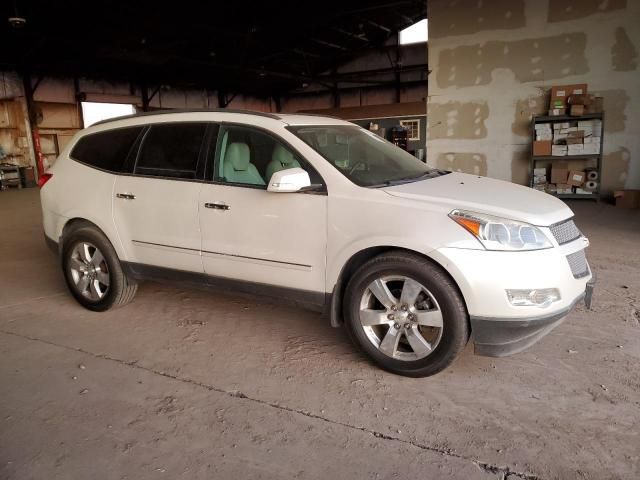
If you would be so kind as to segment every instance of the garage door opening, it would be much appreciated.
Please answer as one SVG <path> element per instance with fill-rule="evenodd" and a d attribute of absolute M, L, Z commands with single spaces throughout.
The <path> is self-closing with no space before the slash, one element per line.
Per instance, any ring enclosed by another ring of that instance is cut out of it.
<path fill-rule="evenodd" d="M 130 104 L 110 103 L 88 102 L 82 102 L 82 107 L 84 123 L 85 128 L 90 126 L 99 121 L 112 118 L 134 114 L 136 113 L 136 109 L 134 105 Z"/>
<path fill-rule="evenodd" d="M 423 19 L 399 32 L 399 43 L 402 45 L 407 45 L 417 43 L 428 42 L 428 19 Z"/>

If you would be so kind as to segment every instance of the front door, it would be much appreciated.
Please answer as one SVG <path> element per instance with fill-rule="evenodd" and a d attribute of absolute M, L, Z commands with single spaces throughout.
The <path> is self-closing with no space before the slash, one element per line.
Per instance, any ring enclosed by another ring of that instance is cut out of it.
<path fill-rule="evenodd" d="M 202 235 L 202 256 L 205 272 L 212 276 L 324 294 L 325 288 L 327 192 L 301 193 L 271 193 L 266 191 L 267 175 L 296 164 L 309 172 L 313 183 L 321 183 L 318 174 L 285 144 L 266 132 L 244 126 L 223 125 L 219 131 L 214 163 L 212 181 L 204 184 L 199 196 L 200 216 L 200 227 Z"/>
<path fill-rule="evenodd" d="M 198 167 L 207 127 L 206 123 L 164 123 L 151 126 L 144 136 L 132 175 L 120 176 L 116 178 L 113 203 L 114 219 L 129 262 L 195 272 L 203 272 L 203 267 L 200 254 L 201 240 L 199 225 L 199 195 L 203 184 Z"/>

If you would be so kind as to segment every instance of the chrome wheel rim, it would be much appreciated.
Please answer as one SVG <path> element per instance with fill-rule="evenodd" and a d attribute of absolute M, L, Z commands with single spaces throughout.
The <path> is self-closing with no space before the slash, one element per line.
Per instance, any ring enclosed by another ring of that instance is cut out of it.
<path fill-rule="evenodd" d="M 91 301 L 99 301 L 106 295 L 109 289 L 110 281 L 109 269 L 104 256 L 96 246 L 88 242 L 80 242 L 74 246 L 71 252 L 69 260 L 69 269 L 71 277 L 73 281 L 73 285 L 77 292 Z"/>
<path fill-rule="evenodd" d="M 372 281 L 365 290 L 361 298 L 359 313 L 360 323 L 369 341 L 382 353 L 391 358 L 404 361 L 415 361 L 426 357 L 434 351 L 442 338 L 443 326 L 442 312 L 433 294 L 417 281 L 405 276 L 385 276 Z"/>

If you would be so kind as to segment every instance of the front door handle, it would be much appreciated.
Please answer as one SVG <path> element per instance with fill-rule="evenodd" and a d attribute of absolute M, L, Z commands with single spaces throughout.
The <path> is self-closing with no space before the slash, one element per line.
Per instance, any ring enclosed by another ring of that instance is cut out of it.
<path fill-rule="evenodd" d="M 227 204 L 220 202 L 214 202 L 210 203 L 206 203 L 204 204 L 205 208 L 215 209 L 224 210 L 229 210 L 230 208 Z"/>
<path fill-rule="evenodd" d="M 132 200 L 136 198 L 135 195 L 128 193 L 117 193 L 116 196 L 118 198 Z"/>

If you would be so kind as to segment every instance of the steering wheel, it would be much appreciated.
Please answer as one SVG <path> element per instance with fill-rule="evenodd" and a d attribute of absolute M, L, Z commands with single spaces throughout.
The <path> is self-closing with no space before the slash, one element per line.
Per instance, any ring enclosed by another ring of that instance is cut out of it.
<path fill-rule="evenodd" d="M 366 164 L 364 160 L 358 160 L 354 165 L 349 171 L 349 175 L 352 175 L 355 170 L 356 170 L 358 166 L 362 165 L 366 165 Z"/>

